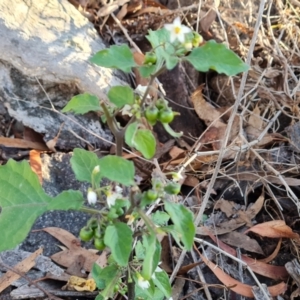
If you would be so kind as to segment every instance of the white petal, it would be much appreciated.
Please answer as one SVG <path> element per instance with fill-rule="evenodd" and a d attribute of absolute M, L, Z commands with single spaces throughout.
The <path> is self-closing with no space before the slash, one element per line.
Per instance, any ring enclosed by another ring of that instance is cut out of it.
<path fill-rule="evenodd" d="M 180 17 L 176 17 L 178 18 L 175 18 L 173 22 L 173 26 L 180 27 L 181 26 L 181 22 Z"/>
<path fill-rule="evenodd" d="M 170 42 L 173 43 L 177 38 L 177 34 L 172 31 L 170 35 Z"/>
<path fill-rule="evenodd" d="M 173 30 L 174 26 L 173 24 L 165 24 L 164 27 L 166 30 L 171 31 Z"/>
<path fill-rule="evenodd" d="M 184 25 L 181 25 L 181 32 L 185 34 L 191 32 L 191 29 L 188 27 Z"/>
<path fill-rule="evenodd" d="M 178 34 L 177 35 L 177 39 L 182 43 L 184 43 L 185 39 L 185 35 L 181 32 Z"/>
<path fill-rule="evenodd" d="M 88 192 L 87 199 L 89 204 L 94 205 L 97 201 L 97 195 L 93 190 L 89 190 Z"/>
<path fill-rule="evenodd" d="M 116 186 L 115 189 L 118 194 L 120 194 L 124 191 L 123 190 L 120 186 Z"/>

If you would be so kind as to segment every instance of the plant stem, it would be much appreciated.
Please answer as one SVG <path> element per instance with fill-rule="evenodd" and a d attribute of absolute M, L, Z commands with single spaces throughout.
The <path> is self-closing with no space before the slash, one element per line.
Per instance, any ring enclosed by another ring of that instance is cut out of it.
<path fill-rule="evenodd" d="M 91 214 L 99 214 L 99 210 L 91 208 L 90 208 L 83 206 L 80 208 L 80 211 Z"/>
<path fill-rule="evenodd" d="M 130 272 L 129 265 L 128 265 L 126 277 L 127 277 L 127 285 L 128 293 L 127 291 L 128 296 L 128 300 L 135 300 L 135 283 L 132 278 L 130 274 Z M 129 260 L 131 262 L 133 259 L 133 253 L 131 252 Z"/>

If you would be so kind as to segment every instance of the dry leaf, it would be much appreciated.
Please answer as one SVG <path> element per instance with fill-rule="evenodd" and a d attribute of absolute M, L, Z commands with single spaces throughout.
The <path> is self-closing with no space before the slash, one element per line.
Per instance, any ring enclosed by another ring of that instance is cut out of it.
<path fill-rule="evenodd" d="M 245 255 L 241 255 L 241 259 L 252 269 L 252 271 L 256 273 L 275 280 L 285 280 L 288 276 L 287 269 L 286 271 L 285 267 L 279 266 L 269 265 L 263 262 L 252 258 Z M 232 248 L 216 238 L 211 232 L 206 229 L 208 234 L 213 241 L 223 250 L 232 255 L 236 257 L 236 251 Z"/>
<path fill-rule="evenodd" d="M 264 195 L 261 195 L 256 201 L 255 203 L 247 208 L 246 212 L 249 218 L 252 219 L 258 214 L 263 206 L 264 202 Z"/>
<path fill-rule="evenodd" d="M 248 125 L 253 127 L 254 128 L 258 129 L 262 131 L 264 127 L 264 123 L 262 119 L 262 117 L 260 117 L 260 110 L 258 104 L 257 104 L 253 110 L 250 116 L 248 121 Z"/>
<path fill-rule="evenodd" d="M 256 240 L 251 238 L 243 233 L 237 232 L 230 232 L 230 233 L 220 236 L 219 240 L 220 238 L 223 242 L 232 246 L 239 247 L 245 250 L 263 255 L 264 255 L 262 248 L 261 248 Z"/>
<path fill-rule="evenodd" d="M 43 231 L 47 232 L 57 239 L 66 246 L 67 246 L 68 250 L 64 250 L 55 254 L 51 256 L 51 259 L 57 263 L 65 267 L 70 267 L 80 254 L 85 258 L 84 265 L 84 269 L 90 272 L 94 263 L 99 257 L 99 255 L 95 254 L 88 250 L 81 247 L 80 242 L 76 237 L 69 232 L 63 229 L 54 227 L 43 228 Z"/>
<path fill-rule="evenodd" d="M 68 281 L 66 285 L 61 289 L 65 290 L 69 290 L 84 291 L 94 291 L 96 288 L 96 284 L 94 279 L 92 278 L 86 279 L 75 276 L 71 276 Z"/>
<path fill-rule="evenodd" d="M 226 214 L 227 218 L 228 218 L 237 213 L 237 209 L 235 208 L 236 204 L 236 203 L 232 201 L 228 201 L 223 199 L 221 199 L 217 201 L 214 206 L 214 209 L 219 209 Z"/>
<path fill-rule="evenodd" d="M 252 291 L 252 287 L 248 285 L 242 283 L 233 278 L 220 269 L 219 267 L 207 259 L 203 255 L 199 253 L 202 259 L 211 270 L 222 283 L 228 288 L 241 295 L 247 297 L 253 298 L 254 296 Z M 273 297 L 275 297 L 285 292 L 287 288 L 286 284 L 282 282 L 274 286 L 268 287 L 268 289 L 270 293 Z"/>
<path fill-rule="evenodd" d="M 46 145 L 42 143 L 29 141 L 22 139 L 14 138 L 0 137 L 0 144 L 6 147 L 13 148 L 32 149 L 38 150 L 47 151 L 49 150 Z"/>
<path fill-rule="evenodd" d="M 11 283 L 15 281 L 21 277 L 22 276 L 17 273 L 25 274 L 33 267 L 34 267 L 36 263 L 35 260 L 41 253 L 42 255 L 43 250 L 44 249 L 40 248 L 39 249 L 30 255 L 22 261 L 13 267 L 13 269 L 17 271 L 18 273 L 8 270 L 4 275 L 0 277 L 0 293 L 9 286 L 11 285 Z"/>
<path fill-rule="evenodd" d="M 250 231 L 256 233 L 261 236 L 273 238 L 289 238 L 296 239 L 300 237 L 297 233 L 293 232 L 291 228 L 285 224 L 285 222 L 281 220 L 274 220 L 276 221 L 263 222 L 265 223 L 258 224 L 248 229 L 245 233 L 246 233 Z"/>
<path fill-rule="evenodd" d="M 39 179 L 40 184 L 44 183 L 43 182 L 42 173 L 42 167 L 41 156 L 40 158 L 41 151 L 31 150 L 29 153 L 29 163 L 31 168 L 34 173 L 36 173 Z"/>

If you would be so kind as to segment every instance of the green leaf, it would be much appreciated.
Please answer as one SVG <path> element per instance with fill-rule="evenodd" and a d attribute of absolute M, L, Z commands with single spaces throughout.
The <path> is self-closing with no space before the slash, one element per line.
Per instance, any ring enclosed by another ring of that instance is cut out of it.
<path fill-rule="evenodd" d="M 142 244 L 141 241 L 138 241 L 135 247 L 135 254 L 137 259 L 140 260 L 144 259 L 145 257 L 145 249 Z"/>
<path fill-rule="evenodd" d="M 138 123 L 136 122 L 132 122 L 127 128 L 125 134 L 125 141 L 127 145 L 133 148 L 134 146 L 134 140 L 135 132 L 136 134 L 138 127 Z"/>
<path fill-rule="evenodd" d="M 135 299 L 152 300 L 161 300 L 165 299 L 164 293 L 158 288 L 154 286 L 154 284 L 152 280 L 150 282 L 151 285 L 150 288 L 146 289 L 141 289 L 136 283 L 135 288 L 135 292 L 136 296 Z"/>
<path fill-rule="evenodd" d="M 108 95 L 109 100 L 119 108 L 120 108 L 127 104 L 129 105 L 133 105 L 134 103 L 134 95 L 133 91 L 130 87 L 124 86 L 114 86 L 109 90 Z"/>
<path fill-rule="evenodd" d="M 181 241 L 182 241 L 185 247 L 188 251 L 192 248 L 193 244 L 193 240 L 195 236 L 195 227 L 193 221 L 193 215 L 191 211 L 187 209 L 184 205 L 176 203 L 172 203 L 168 201 L 165 201 L 164 204 L 165 205 L 165 209 L 170 216 L 174 224 L 174 229 L 179 233 Z"/>
<path fill-rule="evenodd" d="M 156 67 L 156 65 L 143 65 L 138 68 L 140 73 L 142 77 L 146 78 L 150 77 L 150 75 L 155 73 Z"/>
<path fill-rule="evenodd" d="M 71 191 L 63 193 L 54 198 L 52 198 L 45 193 L 40 184 L 37 175 L 31 169 L 27 161 L 17 162 L 13 160 L 9 160 L 6 165 L 0 167 L 0 226 L 1 230 L 0 241 L 0 252 L 6 250 L 14 248 L 25 239 L 36 219 L 45 212 L 51 209 L 78 209 L 83 203 L 83 199 L 78 192 Z M 75 196 L 75 199 L 69 199 L 68 195 Z"/>
<path fill-rule="evenodd" d="M 69 190 L 67 191 L 63 191 L 63 192 L 52 199 L 47 208 L 47 210 L 67 210 L 71 209 L 78 210 L 80 209 L 84 201 L 83 197 L 80 191 Z"/>
<path fill-rule="evenodd" d="M 97 165 L 99 165 L 100 167 L 100 171 L 95 177 L 95 181 L 100 181 L 102 172 L 99 160 L 96 154 L 92 152 L 82 149 L 77 149 L 74 149 L 72 158 L 70 159 L 72 169 L 75 174 L 77 180 L 92 183 L 92 172 Z"/>
<path fill-rule="evenodd" d="M 170 40 L 170 32 L 167 30 L 163 28 L 164 29 L 157 30 L 155 31 L 149 30 L 149 35 L 145 36 L 149 41 L 157 57 L 157 61 L 156 65 L 158 69 L 159 68 L 161 67 L 163 61 L 166 61 L 166 66 L 168 70 L 170 70 L 174 68 L 179 61 L 175 54 L 175 50 L 176 50 L 173 44 L 169 42 Z"/>
<path fill-rule="evenodd" d="M 74 96 L 62 110 L 62 112 L 66 112 L 73 111 L 77 114 L 84 114 L 90 111 L 102 111 L 102 109 L 100 106 L 98 98 L 96 96 L 86 93 Z"/>
<path fill-rule="evenodd" d="M 144 157 L 148 159 L 152 158 L 155 154 L 156 148 L 156 141 L 154 136 L 151 130 L 145 129 L 138 129 L 139 125 L 137 122 L 133 122 L 135 123 L 130 124 L 126 130 L 125 135 L 125 140 L 126 144 L 133 148 L 134 148 L 141 152 Z"/>
<path fill-rule="evenodd" d="M 142 276 L 147 280 L 150 280 L 159 263 L 161 255 L 161 246 L 157 239 L 155 235 L 154 234 L 146 237 L 144 235 L 143 239 L 143 243 L 145 248 L 146 253 L 145 254 L 145 258 L 143 262 Z"/>
<path fill-rule="evenodd" d="M 97 264 L 95 262 L 92 267 L 91 275 L 92 277 L 95 281 L 97 288 L 102 290 L 103 289 L 105 288 L 105 278 L 101 277 L 103 269 Z"/>
<path fill-rule="evenodd" d="M 143 289 L 138 285 L 138 281 L 136 277 L 135 280 L 135 299 L 152 300 L 157 299 L 155 300 L 159 300 L 156 298 L 154 298 L 155 291 L 159 289 L 156 289 L 152 280 L 149 281 L 150 285 L 151 286 L 147 289 Z M 161 300 L 164 298 L 159 299 Z"/>
<path fill-rule="evenodd" d="M 137 150 L 141 152 L 143 156 L 147 159 L 151 159 L 154 155 L 156 150 L 156 141 L 154 136 L 151 130 L 145 129 L 140 129 L 136 131 L 136 132 L 133 139 L 133 145 Z"/>
<path fill-rule="evenodd" d="M 110 180 L 113 181 L 120 183 L 126 186 L 129 186 L 134 184 L 134 175 L 135 171 L 133 162 L 125 159 L 121 157 L 110 155 L 108 155 L 98 160 L 100 167 L 100 172 L 103 177 L 105 177 Z"/>
<path fill-rule="evenodd" d="M 121 266 L 127 266 L 132 247 L 133 238 L 132 237 L 132 232 L 128 225 L 124 223 L 119 222 L 114 224 L 107 227 L 105 231 L 104 241 L 107 246 L 110 247 L 114 260 Z"/>
<path fill-rule="evenodd" d="M 167 273 L 165 271 L 161 270 L 160 272 L 155 272 L 155 275 L 153 279 L 154 284 L 161 290 L 167 299 L 168 299 L 171 297 L 172 293 L 172 289 L 169 281 L 169 277 Z"/>
<path fill-rule="evenodd" d="M 102 268 L 98 265 L 94 263 L 92 269 L 92 278 L 95 280 L 97 288 L 99 289 L 103 289 L 109 285 L 112 280 L 119 275 L 119 271 L 120 271 L 118 267 L 115 263 L 107 266 L 104 268 Z"/>
<path fill-rule="evenodd" d="M 168 221 L 169 221 L 170 217 L 167 213 L 160 211 L 156 211 L 155 213 L 151 215 L 151 218 L 154 223 L 159 226 L 165 225 Z"/>
<path fill-rule="evenodd" d="M 249 66 L 242 61 L 236 54 L 225 46 L 226 45 L 216 43 L 214 40 L 210 40 L 200 47 L 194 48 L 190 54 L 186 57 L 184 59 L 188 61 L 193 65 L 195 69 L 202 72 L 206 72 L 210 69 L 217 71 L 219 73 L 223 73 L 229 76 L 235 75 L 241 72 L 243 72 L 249 69 Z"/>
<path fill-rule="evenodd" d="M 114 45 L 107 49 L 98 52 L 91 58 L 91 62 L 96 64 L 96 65 L 108 68 L 114 68 L 119 69 L 127 73 L 131 72 L 131 68 L 137 66 L 134 60 L 133 55 L 130 49 L 127 45 L 123 45 L 119 46 Z"/>

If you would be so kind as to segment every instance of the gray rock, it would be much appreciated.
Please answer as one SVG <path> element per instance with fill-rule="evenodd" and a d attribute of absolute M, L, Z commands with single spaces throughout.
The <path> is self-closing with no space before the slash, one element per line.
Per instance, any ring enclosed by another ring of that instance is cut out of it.
<path fill-rule="evenodd" d="M 0 49 L 0 99 L 6 107 L 10 115 L 27 126 L 43 134 L 46 141 L 53 139 L 58 133 L 62 123 L 64 124 L 56 146 L 62 149 L 69 149 L 73 147 L 81 147 L 86 145 L 85 141 L 98 147 L 107 147 L 112 139 L 111 134 L 102 128 L 96 115 L 80 116 L 63 116 L 60 111 L 74 95 L 83 92 L 88 92 L 95 95 L 102 100 L 107 99 L 106 94 L 110 86 L 126 84 L 126 78 L 123 74 L 105 68 L 101 68 L 90 63 L 89 58 L 98 51 L 104 49 L 105 45 L 100 38 L 90 22 L 66 0 L 46 0 L 36 1 L 18 0 L 14 1 L 6 0 L 0 0 L 0 34 L 1 38 Z M 74 136 L 79 135 L 82 139 L 78 139 Z"/>

